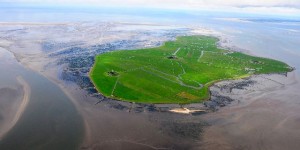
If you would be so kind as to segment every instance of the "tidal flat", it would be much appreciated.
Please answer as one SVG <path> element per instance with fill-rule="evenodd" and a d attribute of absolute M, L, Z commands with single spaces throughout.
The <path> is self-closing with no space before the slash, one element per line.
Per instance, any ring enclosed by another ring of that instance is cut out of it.
<path fill-rule="evenodd" d="M 299 78 L 299 54 L 296 47 L 299 33 L 285 30 L 272 30 L 279 25 L 273 24 L 268 27 L 259 23 L 252 23 L 225 21 L 220 22 L 223 28 L 219 28 L 216 20 L 211 20 L 203 24 L 204 27 L 183 25 L 175 26 L 169 26 L 156 24 L 140 24 L 113 22 L 79 22 L 45 23 L 41 25 L 37 23 L 1 23 L 1 46 L 13 53 L 9 54 L 17 68 L 8 67 L 6 61 L 3 66 L 4 72 L 1 76 L 1 83 L 15 83 L 16 79 L 11 77 L 11 71 L 17 75 L 24 74 L 24 79 L 31 87 L 31 98 L 26 109 L 14 128 L 8 133 L 6 138 L 0 142 L 0 147 L 14 147 L 10 149 L 19 149 L 11 143 L 18 142 L 20 146 L 31 147 L 35 140 L 43 144 L 48 140 L 58 139 L 57 144 L 52 144 L 56 149 L 68 147 L 83 149 L 216 149 L 220 148 L 229 149 L 298 149 L 299 134 L 298 130 L 299 120 L 299 104 L 298 100 Z M 176 109 L 183 107 L 178 104 L 161 105 L 153 105 L 135 104 L 111 100 L 103 97 L 94 89 L 88 77 L 88 72 L 93 63 L 95 55 L 110 51 L 117 50 L 133 49 L 145 47 L 149 48 L 161 45 L 165 41 L 174 40 L 176 36 L 190 35 L 196 33 L 221 37 L 222 44 L 231 48 L 235 45 L 253 55 L 266 57 L 283 61 L 297 69 L 288 75 L 272 75 L 260 76 L 234 84 L 239 81 L 229 81 L 224 85 L 233 85 L 228 87 L 221 84 L 212 88 L 217 92 L 215 96 L 230 97 L 217 106 L 218 100 L 205 104 L 191 104 L 182 106 L 189 109 L 208 109 L 209 113 L 193 114 L 180 114 L 168 112 L 172 108 Z M 26 68 L 22 73 L 18 72 L 20 66 Z M 32 143 L 22 142 L 25 138 L 32 141 Z M 68 136 L 68 142 L 61 139 L 66 137 L 60 135 Z M 287 29 L 296 27 L 290 26 L 283 26 Z M 281 42 L 288 37 L 290 41 Z M 272 39 L 265 35 L 273 35 Z M 287 50 L 296 50 L 291 53 Z"/>

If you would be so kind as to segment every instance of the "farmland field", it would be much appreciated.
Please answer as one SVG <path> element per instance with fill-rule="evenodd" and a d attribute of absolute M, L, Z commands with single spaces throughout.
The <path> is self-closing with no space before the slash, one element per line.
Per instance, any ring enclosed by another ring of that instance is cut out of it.
<path fill-rule="evenodd" d="M 219 48 L 217 45 L 218 39 L 214 37 L 204 36 L 182 36 L 173 41 L 165 42 L 162 46 L 153 48 L 130 50 L 124 50 L 109 52 L 96 56 L 95 63 L 90 72 L 91 79 L 97 90 L 105 96 L 112 98 L 131 102 L 148 103 L 176 103 L 180 104 L 200 102 L 209 99 L 209 86 L 215 82 L 227 79 L 233 79 L 245 77 L 255 74 L 282 73 L 291 71 L 291 68 L 285 63 L 275 60 L 247 55 L 240 52 L 236 52 Z"/>

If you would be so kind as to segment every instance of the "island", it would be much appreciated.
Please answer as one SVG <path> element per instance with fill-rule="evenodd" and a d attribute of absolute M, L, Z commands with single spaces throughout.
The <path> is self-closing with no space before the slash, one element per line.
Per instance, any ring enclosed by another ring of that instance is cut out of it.
<path fill-rule="evenodd" d="M 204 101 L 210 98 L 209 88 L 212 84 L 223 80 L 244 78 L 256 74 L 261 74 L 284 73 L 291 71 L 291 67 L 285 63 L 276 60 L 248 55 L 243 53 L 224 49 L 218 46 L 219 38 L 208 36 L 198 36 L 183 36 L 177 37 L 175 41 L 168 41 L 159 47 L 131 50 L 120 50 L 108 52 L 96 56 L 94 64 L 90 71 L 89 75 L 92 82 L 95 86 L 98 92 L 105 96 L 113 99 L 131 102 L 156 104 L 169 103 L 179 104 L 196 103 Z"/>

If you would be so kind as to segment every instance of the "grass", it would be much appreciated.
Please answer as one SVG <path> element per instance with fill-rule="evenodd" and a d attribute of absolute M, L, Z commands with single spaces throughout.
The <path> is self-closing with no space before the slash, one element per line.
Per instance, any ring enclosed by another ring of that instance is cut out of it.
<path fill-rule="evenodd" d="M 203 36 L 179 36 L 176 41 L 171 41 L 165 42 L 161 47 L 133 50 L 125 50 L 109 52 L 96 56 L 95 63 L 90 73 L 90 77 L 97 90 L 107 97 L 131 102 L 148 103 L 177 103 L 182 104 L 200 102 L 209 99 L 209 86 L 215 82 L 228 79 L 233 79 L 245 77 L 256 74 L 282 73 L 291 71 L 291 68 L 285 63 L 275 60 L 247 55 L 239 52 L 233 52 L 228 50 L 217 48 L 218 39 L 213 37 Z"/>

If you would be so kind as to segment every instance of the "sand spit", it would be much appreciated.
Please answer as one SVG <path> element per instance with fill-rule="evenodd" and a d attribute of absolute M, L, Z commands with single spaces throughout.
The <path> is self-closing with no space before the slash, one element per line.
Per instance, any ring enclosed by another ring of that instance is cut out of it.
<path fill-rule="evenodd" d="M 11 128 L 12 120 L 13 120 L 19 105 L 21 102 L 23 93 L 22 89 L 14 87 L 10 87 L 6 86 L 8 87 L 1 87 L 0 90 L 0 140 L 6 132 Z"/>
<path fill-rule="evenodd" d="M 19 108 L 13 120 L 13 123 L 12 123 L 14 126 L 19 119 L 23 113 L 29 101 L 30 97 L 31 89 L 27 82 L 20 76 L 18 76 L 17 79 L 18 82 L 22 85 L 24 93 L 22 103 L 21 103 Z"/>
<path fill-rule="evenodd" d="M 29 101 L 30 97 L 31 90 L 30 87 L 24 79 L 20 76 L 18 76 L 17 79 L 18 83 L 22 86 L 22 96 L 21 101 L 18 101 L 18 96 L 16 96 L 16 100 L 11 100 L 13 99 L 9 98 L 10 101 L 15 101 L 14 103 L 9 105 L 4 105 L 7 107 L 12 107 L 7 109 L 9 110 L 2 112 L 3 114 L 0 115 L 5 115 L 6 119 L 2 120 L 0 120 L 4 122 L 0 124 L 1 125 L 0 140 L 1 140 L 8 131 L 13 128 L 13 127 L 18 121 L 22 115 Z M 8 113 L 8 115 L 6 114 L 5 113 Z M 17 94 L 16 92 L 15 94 Z"/>

